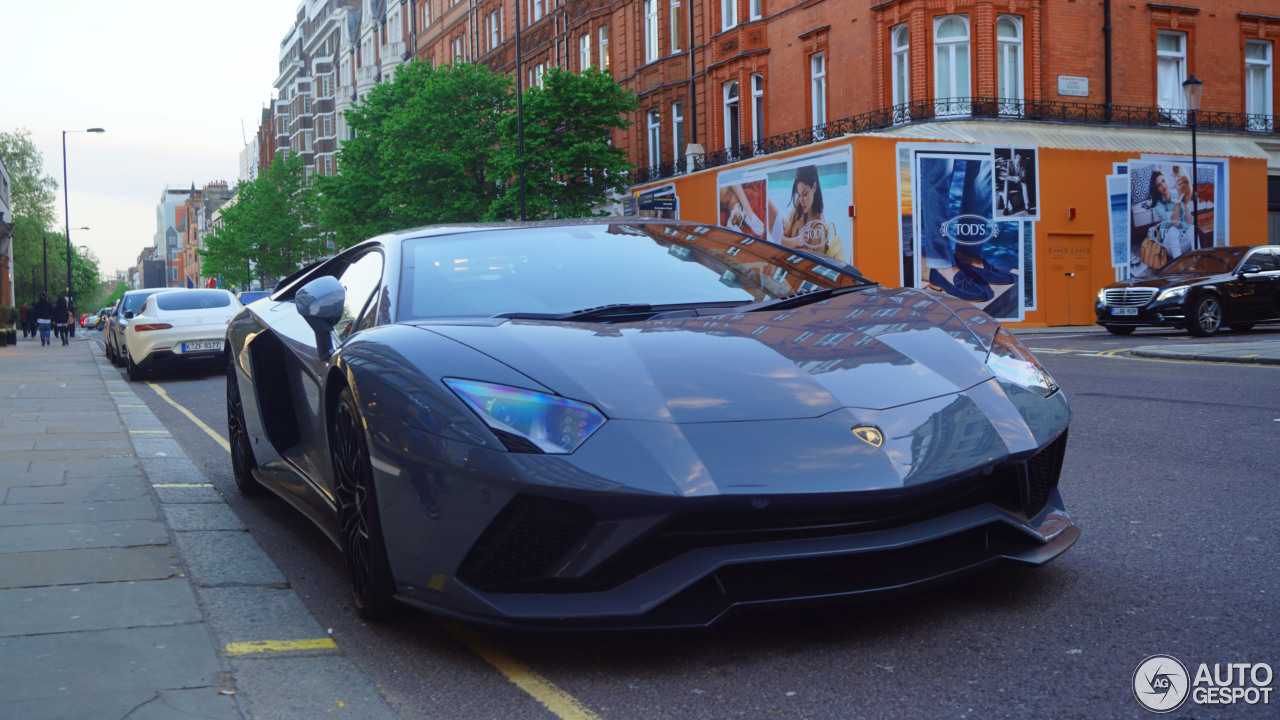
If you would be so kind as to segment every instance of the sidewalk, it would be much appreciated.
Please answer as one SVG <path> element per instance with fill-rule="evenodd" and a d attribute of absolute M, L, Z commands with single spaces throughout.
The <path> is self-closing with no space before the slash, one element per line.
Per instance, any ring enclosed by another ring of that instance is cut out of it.
<path fill-rule="evenodd" d="M 25 339 L 0 350 L 0 720 L 85 719 L 167 720 L 171 718 L 397 718 L 397 714 L 310 614 L 281 573 L 134 390 L 106 360 L 92 331 L 73 339 L 68 347 Z"/>

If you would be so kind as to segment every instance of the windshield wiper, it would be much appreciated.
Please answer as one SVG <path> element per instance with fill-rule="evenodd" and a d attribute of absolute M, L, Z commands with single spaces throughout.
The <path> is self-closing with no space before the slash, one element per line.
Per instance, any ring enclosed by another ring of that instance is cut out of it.
<path fill-rule="evenodd" d="M 736 312 L 745 313 L 769 310 L 788 309 L 825 300 L 854 291 L 862 290 L 874 286 L 873 282 L 866 284 L 836 288 L 825 288 L 801 292 L 757 302 L 739 307 Z"/>
<path fill-rule="evenodd" d="M 587 321 L 615 317 L 633 319 L 637 316 L 651 317 L 658 314 L 706 307 L 720 309 L 736 308 L 740 301 L 726 301 L 722 302 L 688 303 L 653 305 L 642 303 L 624 303 L 610 304 L 560 313 L 542 313 L 517 311 L 502 313 L 492 316 L 498 318 L 559 321 Z"/>

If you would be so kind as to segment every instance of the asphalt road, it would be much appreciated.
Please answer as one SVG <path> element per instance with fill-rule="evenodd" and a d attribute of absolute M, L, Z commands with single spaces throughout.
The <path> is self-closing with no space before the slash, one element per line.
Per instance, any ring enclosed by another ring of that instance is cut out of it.
<path fill-rule="evenodd" d="M 1069 508 L 1084 535 L 1064 557 L 1041 569 L 985 573 L 908 597 L 821 610 L 784 611 L 733 619 L 704 632 L 532 634 L 461 628 L 415 612 L 394 626 L 366 625 L 347 606 L 339 554 L 323 536 L 277 499 L 244 500 L 236 494 L 225 449 L 151 388 L 138 392 L 224 496 L 319 619 L 406 718 L 553 718 L 575 708 L 598 718 L 1083 718 L 1148 717 L 1131 692 L 1138 662 L 1155 653 L 1179 658 L 1194 676 L 1199 663 L 1269 663 L 1280 675 L 1280 518 L 1274 510 L 1280 463 L 1280 367 L 1141 360 L 1124 355 L 1125 348 L 1187 341 L 1183 333 L 1141 332 L 1125 338 L 1095 332 L 1022 334 L 1068 394 L 1074 414 L 1062 485 Z M 224 377 L 214 374 L 155 376 L 167 395 L 225 437 Z M 1280 717 L 1278 696 L 1268 705 L 1193 706 L 1190 702 L 1168 717 Z M 568 694 L 568 704 L 548 707 L 507 678 L 512 666 L 526 668 Z M 1280 334 L 1274 329 L 1252 333 L 1249 339 Z"/>

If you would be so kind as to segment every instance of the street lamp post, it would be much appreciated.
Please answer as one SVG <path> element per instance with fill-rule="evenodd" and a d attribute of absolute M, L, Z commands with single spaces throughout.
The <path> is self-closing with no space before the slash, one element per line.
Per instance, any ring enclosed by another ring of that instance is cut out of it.
<path fill-rule="evenodd" d="M 67 296 L 70 302 L 72 292 L 72 270 L 71 265 L 72 249 L 70 237 L 69 214 L 69 194 L 67 184 L 66 135 L 70 132 L 79 132 L 102 133 L 106 131 L 102 128 L 96 127 L 83 130 L 62 130 L 62 147 L 64 178 L 64 225 L 66 229 L 66 278 Z M 46 277 L 45 284 L 47 293 L 47 252 L 46 255 Z"/>
<path fill-rule="evenodd" d="M 1201 101 L 1203 82 L 1192 73 L 1182 85 L 1184 91 L 1185 101 L 1189 114 L 1188 119 L 1192 135 L 1193 166 L 1192 175 L 1192 190 L 1193 210 L 1191 223 L 1195 240 L 1195 247 L 1199 248 L 1198 201 L 1198 162 L 1197 139 L 1197 116 Z"/>

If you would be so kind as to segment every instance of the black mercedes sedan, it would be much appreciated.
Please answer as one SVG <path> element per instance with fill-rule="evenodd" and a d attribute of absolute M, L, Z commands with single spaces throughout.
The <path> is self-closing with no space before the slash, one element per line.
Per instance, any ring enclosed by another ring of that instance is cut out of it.
<path fill-rule="evenodd" d="M 402 603 L 477 622 L 527 628 L 702 627 L 737 609 L 908 590 L 991 565 L 1042 565 L 1069 549 L 1079 535 L 1058 490 L 1070 415 L 1063 393 L 1035 358 L 1000 324 L 968 303 L 923 290 L 880 287 L 848 265 L 710 225 L 632 218 L 420 228 L 374 238 L 284 280 L 270 297 L 244 307 L 227 328 L 227 422 L 235 481 L 246 496 L 268 489 L 308 516 L 342 551 L 355 609 L 367 618 L 386 618 Z"/>
<path fill-rule="evenodd" d="M 1166 264 L 1152 276 L 1139 280 L 1112 284 L 1099 291 L 1095 305 L 1097 322 L 1113 334 L 1126 335 L 1143 326 L 1181 328 L 1197 336 L 1212 336 L 1225 325 L 1233 330 L 1248 331 L 1257 323 L 1280 321 L 1280 246 L 1232 246 L 1191 251 Z"/>

